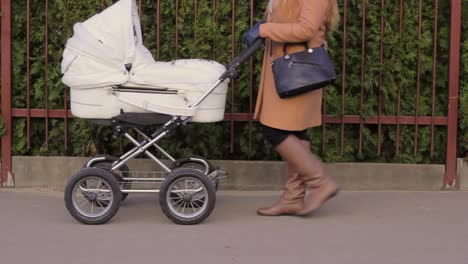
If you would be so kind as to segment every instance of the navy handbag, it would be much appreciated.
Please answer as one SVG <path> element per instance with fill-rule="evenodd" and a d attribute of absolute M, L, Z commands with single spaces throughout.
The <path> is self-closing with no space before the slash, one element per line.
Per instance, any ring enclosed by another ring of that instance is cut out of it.
<path fill-rule="evenodd" d="M 272 63 L 275 83 L 277 92 L 280 98 L 287 98 L 307 92 L 322 88 L 331 84 L 336 80 L 336 73 L 333 64 L 328 55 L 325 47 L 309 48 L 305 44 L 306 50 L 290 54 L 286 54 L 286 44 L 284 47 L 284 56 L 277 59 Z"/>

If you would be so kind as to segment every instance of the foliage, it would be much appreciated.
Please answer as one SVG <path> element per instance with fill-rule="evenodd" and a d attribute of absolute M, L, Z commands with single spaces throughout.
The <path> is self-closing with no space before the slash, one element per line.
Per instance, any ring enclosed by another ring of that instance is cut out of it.
<path fill-rule="evenodd" d="M 449 1 L 439 1 L 437 56 L 436 72 L 433 72 L 434 6 L 433 1 L 425 1 L 423 6 L 421 39 L 418 34 L 418 1 L 404 1 L 403 31 L 400 39 L 399 1 L 387 1 L 383 12 L 380 7 L 380 1 L 367 1 L 367 6 L 364 65 L 363 102 L 361 111 L 361 45 L 362 33 L 361 26 L 363 13 L 361 1 L 348 0 L 346 58 L 343 64 L 343 38 L 342 29 L 329 37 L 330 53 L 336 64 L 337 72 L 343 72 L 343 65 L 347 68 L 345 76 L 340 75 L 336 84 L 326 90 L 326 114 L 338 117 L 345 115 L 359 115 L 366 119 L 379 113 L 379 88 L 382 95 L 381 111 L 383 115 L 397 115 L 397 98 L 399 86 L 401 95 L 401 115 L 416 115 L 418 72 L 418 47 L 420 51 L 420 76 L 418 116 L 432 116 L 432 75 L 436 74 L 435 116 L 447 115 L 448 62 L 450 23 Z M 170 60 L 178 58 L 199 58 L 212 59 L 227 64 L 232 58 L 231 49 L 238 53 L 242 48 L 241 37 L 251 24 L 263 16 L 267 0 L 255 1 L 254 20 L 250 20 L 250 1 L 236 1 L 235 22 L 233 26 L 232 1 L 179 0 L 179 12 L 176 30 L 176 1 L 160 1 L 160 22 L 158 26 L 156 7 L 157 1 L 141 0 L 141 17 L 145 44 L 158 60 Z M 45 58 L 46 8 L 43 1 L 31 1 L 30 60 L 30 79 L 26 79 L 26 1 L 12 1 L 13 9 L 12 31 L 13 35 L 13 107 L 26 108 L 26 91 L 29 81 L 31 108 L 44 108 L 46 100 L 50 109 L 63 109 L 68 98 L 63 95 L 67 89 L 61 82 L 60 67 L 61 57 L 66 41 L 72 34 L 73 24 L 86 19 L 112 3 L 112 1 L 85 0 L 79 1 L 57 0 L 48 6 L 48 37 L 47 53 Z M 382 125 L 380 138 L 382 154 L 377 156 L 378 134 L 378 125 L 362 125 L 363 141 L 361 155 L 358 151 L 360 125 L 345 125 L 343 152 L 341 156 L 341 125 L 326 125 L 324 139 L 322 127 L 309 130 L 314 149 L 327 161 L 377 161 L 423 163 L 444 163 L 446 143 L 446 127 L 434 127 L 434 156 L 430 156 L 432 126 L 419 126 L 417 135 L 418 145 L 417 156 L 414 155 L 415 126 L 401 125 L 399 152 L 396 156 L 397 133 L 395 125 Z M 257 122 L 252 125 L 252 150 L 249 150 L 249 123 L 221 122 L 217 124 L 193 124 L 180 128 L 160 144 L 170 153 L 179 156 L 193 153 L 215 159 L 277 159 L 278 157 L 261 135 L 261 127 Z M 98 153 L 118 154 L 131 146 L 127 142 L 113 139 L 110 128 L 95 126 L 84 120 L 70 120 L 68 126 L 69 140 L 66 151 L 64 142 L 65 124 L 61 119 L 49 119 L 48 148 L 44 145 L 45 139 L 44 119 L 33 119 L 31 123 L 31 150 L 26 147 L 26 119 L 16 118 L 14 122 L 14 141 L 13 151 L 15 155 L 67 155 L 86 156 Z M 262 57 L 260 51 L 253 60 L 253 97 L 250 105 L 250 73 L 248 64 L 243 66 L 240 79 L 232 84 L 227 103 L 227 112 L 248 112 L 254 104 Z M 468 76 L 461 74 L 459 154 L 466 155 L 468 147 Z M 461 73 L 467 72 L 468 62 L 467 15 L 464 9 Z M 381 14 L 384 18 L 383 62 L 380 62 L 380 28 Z M 344 112 L 340 111 L 343 87 L 345 97 Z M 231 130 L 235 131 L 231 153 Z M 464 7 L 468 6 L 468 0 L 463 0 Z M 343 1 L 339 2 L 343 15 Z M 196 3 L 197 16 L 193 15 Z M 45 86 L 48 92 L 46 99 Z"/>

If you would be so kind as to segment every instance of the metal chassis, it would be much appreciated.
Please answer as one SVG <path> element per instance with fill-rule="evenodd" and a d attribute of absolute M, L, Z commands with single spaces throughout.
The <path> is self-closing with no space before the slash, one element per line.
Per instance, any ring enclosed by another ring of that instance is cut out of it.
<path fill-rule="evenodd" d="M 112 126 L 115 138 L 123 136 L 136 146 L 135 147 L 123 155 L 116 161 L 112 163 L 111 171 L 115 171 L 132 159 L 142 154 L 144 154 L 161 167 L 166 174 L 172 173 L 172 169 L 167 166 L 154 155 L 148 149 L 153 146 L 172 162 L 177 160 L 156 144 L 160 140 L 176 128 L 181 125 L 185 124 L 190 121 L 190 117 L 182 116 L 173 116 L 173 118 L 160 127 L 149 137 L 137 128 L 128 126 L 116 120 L 112 120 Z M 211 180 L 215 180 L 221 176 L 226 174 L 224 171 L 216 170 L 210 173 L 208 164 L 204 159 L 190 158 L 193 161 L 199 162 L 205 166 L 204 174 Z M 147 178 L 124 177 L 122 183 L 145 182 L 151 183 L 164 181 L 166 178 L 155 178 L 157 177 Z M 221 77 L 199 100 L 188 107 L 196 107 L 224 81 L 227 77 Z M 122 193 L 159 193 L 159 189 L 129 189 L 121 188 Z M 139 142 L 128 133 L 131 128 L 144 138 L 144 140 Z M 85 167 L 92 167 L 92 164 L 98 161 L 106 160 L 106 157 L 96 157 L 96 158 L 89 160 Z"/>

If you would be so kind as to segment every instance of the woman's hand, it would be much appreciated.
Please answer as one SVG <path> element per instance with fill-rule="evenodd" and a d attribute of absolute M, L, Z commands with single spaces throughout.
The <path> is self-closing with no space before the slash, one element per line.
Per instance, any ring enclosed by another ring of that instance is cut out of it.
<path fill-rule="evenodd" d="M 260 35 L 260 25 L 266 22 L 263 19 L 258 22 L 244 34 L 242 41 L 243 43 L 249 47 L 254 44 L 257 40 L 261 38 Z"/>

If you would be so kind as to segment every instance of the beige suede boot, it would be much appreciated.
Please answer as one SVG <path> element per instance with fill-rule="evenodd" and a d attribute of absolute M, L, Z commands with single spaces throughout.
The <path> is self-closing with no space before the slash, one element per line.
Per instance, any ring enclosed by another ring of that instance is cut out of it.
<path fill-rule="evenodd" d="M 306 146 L 306 142 L 300 140 L 294 136 L 288 136 L 288 138 L 281 143 L 276 149 L 283 158 L 296 167 L 301 179 L 305 185 L 309 193 L 305 199 L 305 204 L 304 208 L 297 212 L 297 215 L 308 215 L 319 208 L 329 199 L 335 196 L 338 191 L 338 187 L 330 178 L 326 176 L 322 162 L 313 154 L 310 151 L 310 145 Z"/>
<path fill-rule="evenodd" d="M 292 164 L 288 162 L 288 171 L 287 178 L 284 191 L 279 200 L 275 204 L 270 207 L 257 209 L 257 213 L 260 215 L 267 216 L 292 215 L 295 215 L 303 209 L 304 205 L 305 187 L 302 180 L 297 171 L 296 167 Z"/>

